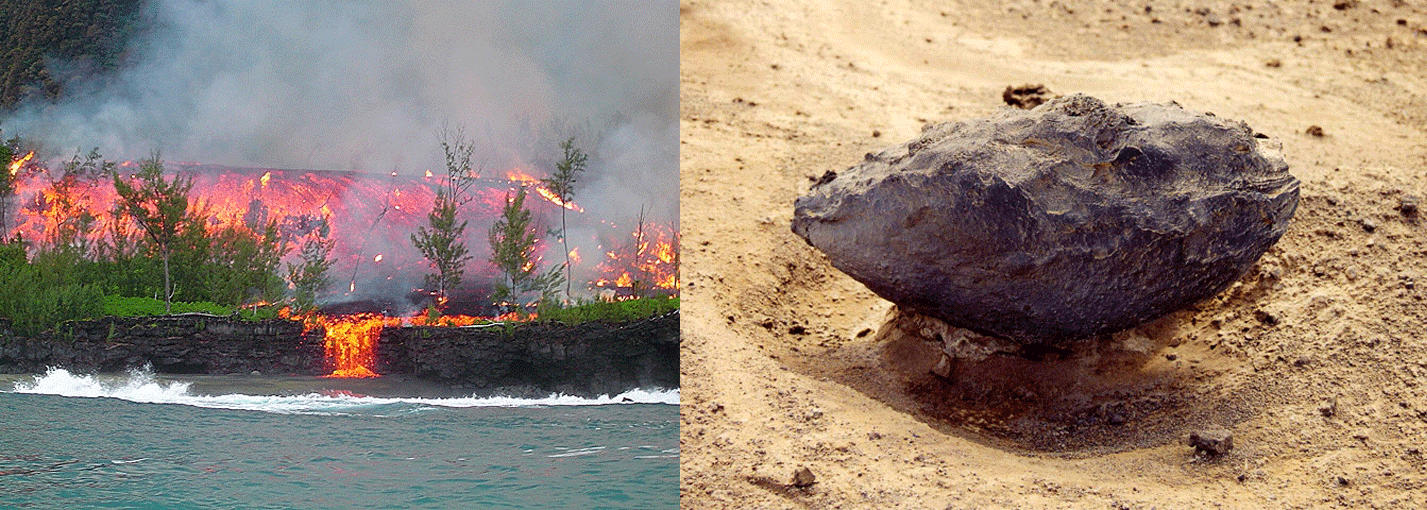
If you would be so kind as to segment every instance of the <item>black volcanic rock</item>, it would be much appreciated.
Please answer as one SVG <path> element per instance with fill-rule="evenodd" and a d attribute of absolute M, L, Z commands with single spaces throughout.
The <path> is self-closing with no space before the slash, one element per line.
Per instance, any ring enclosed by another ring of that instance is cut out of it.
<path fill-rule="evenodd" d="M 1025 344 L 1054 345 L 1134 326 L 1218 293 L 1238 278 L 1283 234 L 1298 202 L 1298 181 L 1288 173 L 1285 161 L 1245 124 L 1187 111 L 1175 103 L 1110 105 L 1079 93 L 1049 102 L 1033 110 L 1005 110 L 987 119 L 928 126 L 916 140 L 882 151 L 841 173 L 830 172 L 797 201 L 792 229 L 828 256 L 832 264 L 905 310 L 938 318 L 951 324 Z"/>

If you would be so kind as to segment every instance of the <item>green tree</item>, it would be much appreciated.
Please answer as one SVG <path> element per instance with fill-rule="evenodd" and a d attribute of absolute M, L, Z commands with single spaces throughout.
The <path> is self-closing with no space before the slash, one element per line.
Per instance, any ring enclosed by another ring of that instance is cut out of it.
<path fill-rule="evenodd" d="M 288 264 L 288 279 L 292 284 L 294 292 L 294 306 L 300 311 L 309 311 L 315 308 L 317 295 L 327 286 L 326 276 L 334 261 L 329 258 L 335 244 L 335 239 L 329 239 L 330 227 L 326 219 L 322 219 L 315 229 L 307 235 L 299 252 L 302 264 Z"/>
<path fill-rule="evenodd" d="M 14 151 L 8 143 L 0 143 L 0 164 L 5 165 L 0 170 L 0 236 L 8 234 L 9 230 L 8 220 L 9 216 L 9 199 L 15 192 L 16 173 L 10 171 L 10 165 L 14 163 L 15 156 Z"/>
<path fill-rule="evenodd" d="M 119 197 L 117 203 L 127 217 L 131 218 L 148 239 L 157 249 L 163 262 L 164 285 L 163 290 L 166 314 L 170 312 L 173 293 L 170 266 L 170 260 L 176 246 L 181 240 L 192 235 L 192 228 L 183 228 L 191 223 L 189 211 L 189 194 L 193 184 L 191 179 L 177 174 L 171 182 L 164 179 L 161 156 L 156 150 L 149 159 L 141 161 L 138 173 L 133 176 L 136 185 L 118 171 L 111 172 L 115 189 Z"/>
<path fill-rule="evenodd" d="M 502 274 L 502 281 L 497 284 L 492 295 L 493 302 L 498 305 L 505 304 L 508 310 L 521 311 L 520 301 L 527 292 L 541 291 L 541 301 L 548 301 L 552 294 L 564 281 L 559 266 L 543 274 L 539 273 L 534 256 L 538 235 L 529 210 L 524 207 L 526 192 L 521 186 L 513 197 L 508 194 L 500 217 L 493 223 L 488 232 L 488 239 L 492 252 L 490 261 Z"/>
<path fill-rule="evenodd" d="M 556 170 L 550 177 L 540 180 L 559 200 L 561 206 L 561 227 L 557 234 L 561 240 L 565 257 L 565 262 L 562 267 L 564 274 L 566 302 L 572 299 L 570 286 L 571 276 L 570 249 L 568 245 L 567 228 L 567 213 L 568 209 L 565 205 L 571 203 L 578 174 L 584 171 L 587 160 L 587 155 L 574 145 L 574 138 L 572 137 L 561 143 L 563 158 L 556 166 Z"/>
<path fill-rule="evenodd" d="M 437 305 L 444 305 L 448 298 L 448 293 L 459 285 L 464 274 L 464 266 L 472 257 L 462 238 L 467 221 L 457 221 L 458 207 L 470 200 L 469 189 L 474 183 L 475 175 L 472 163 L 474 145 L 466 139 L 461 129 L 443 128 L 439 135 L 440 143 L 446 158 L 446 176 L 438 188 L 432 210 L 428 216 L 429 227 L 419 227 L 417 233 L 410 236 L 413 244 L 429 262 L 434 273 L 426 275 L 425 281 L 427 286 L 435 289 Z"/>
<path fill-rule="evenodd" d="M 467 222 L 457 220 L 455 200 L 444 189 L 437 192 L 433 210 L 428 214 L 429 230 L 426 226 L 419 227 L 416 234 L 411 235 L 411 239 L 416 248 L 428 259 L 435 273 L 426 275 L 426 285 L 435 289 L 437 293 L 437 304 L 444 304 L 448 298 L 448 292 L 459 284 L 464 272 L 464 264 L 473 257 L 468 253 L 468 248 L 461 239 Z"/>
<path fill-rule="evenodd" d="M 254 232 L 245 226 L 228 225 L 213 234 L 205 276 L 208 281 L 207 292 L 213 302 L 228 305 L 239 305 L 256 300 L 272 302 L 280 298 L 283 291 L 283 282 L 277 273 L 282 256 L 286 253 L 286 246 L 279 234 L 276 219 L 262 226 L 261 232 Z"/>

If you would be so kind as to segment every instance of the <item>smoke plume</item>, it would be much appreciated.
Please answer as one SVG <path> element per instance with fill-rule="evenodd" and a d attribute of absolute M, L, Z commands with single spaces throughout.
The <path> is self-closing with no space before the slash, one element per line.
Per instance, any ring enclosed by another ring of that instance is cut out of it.
<path fill-rule="evenodd" d="M 117 74 L 84 83 L 70 83 L 59 102 L 29 102 L 0 123 L 6 134 L 38 141 L 60 158 L 95 146 L 109 159 L 139 159 L 159 149 L 166 161 L 267 168 L 342 170 L 371 174 L 415 176 L 446 171 L 437 132 L 459 126 L 476 145 L 475 158 L 484 176 L 500 179 L 513 168 L 540 178 L 549 174 L 560 156 L 559 141 L 572 136 L 591 158 L 574 197 L 586 212 L 570 220 L 573 245 L 592 244 L 602 224 L 632 225 L 642 209 L 649 221 L 678 225 L 678 6 L 674 1 L 504 2 L 383 1 L 217 2 L 194 0 L 155 0 L 146 7 L 144 29 L 131 43 L 126 64 Z M 482 265 L 486 224 L 473 221 L 465 235 Z M 596 254 L 596 246 L 580 246 L 588 254 Z"/>

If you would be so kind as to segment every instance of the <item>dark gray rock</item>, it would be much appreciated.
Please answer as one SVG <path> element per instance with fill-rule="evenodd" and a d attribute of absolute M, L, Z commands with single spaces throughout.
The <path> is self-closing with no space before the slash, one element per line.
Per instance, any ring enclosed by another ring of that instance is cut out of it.
<path fill-rule="evenodd" d="M 792 487 L 803 488 L 809 487 L 816 483 L 816 478 L 813 472 L 808 467 L 799 467 L 794 473 L 791 479 L 790 484 Z"/>
<path fill-rule="evenodd" d="M 387 376 L 403 376 L 513 396 L 545 397 L 553 392 L 584 396 L 615 395 L 634 388 L 677 388 L 679 384 L 679 313 L 675 311 L 661 316 L 622 323 L 593 322 L 580 324 L 528 323 L 510 328 L 384 327 L 377 344 L 376 372 Z M 62 367 L 74 372 L 118 372 L 148 366 L 160 374 L 218 374 L 323 375 L 331 372 L 324 355 L 324 331 L 320 328 L 305 330 L 300 322 L 283 320 L 251 322 L 225 317 L 183 315 L 162 317 L 108 318 L 71 322 L 30 339 L 11 333 L 7 320 L 0 318 L 0 373 L 44 373 L 48 367 Z"/>
<path fill-rule="evenodd" d="M 797 204 L 792 229 L 828 256 L 832 264 L 907 311 L 937 317 L 953 325 L 1027 344 L 1054 345 L 1135 326 L 1217 293 L 1239 278 L 1284 232 L 1298 202 L 1298 185 L 1280 156 L 1244 124 L 1186 111 L 1178 105 L 1141 103 L 1112 106 L 1080 94 L 1057 99 L 1030 111 L 1005 110 L 987 119 L 931 126 L 909 143 L 866 156 L 864 162 L 841 173 L 827 172 Z"/>
<path fill-rule="evenodd" d="M 625 323 L 610 324 L 595 322 L 571 325 L 537 323 L 523 324 L 508 331 L 500 327 L 405 327 L 384 329 L 377 346 L 377 372 L 383 374 L 406 374 L 425 380 L 465 385 L 482 390 L 500 389 L 509 394 L 519 388 L 528 388 L 533 396 L 545 396 L 552 392 L 585 396 L 614 395 L 635 388 L 677 388 L 679 384 L 679 312 Z"/>

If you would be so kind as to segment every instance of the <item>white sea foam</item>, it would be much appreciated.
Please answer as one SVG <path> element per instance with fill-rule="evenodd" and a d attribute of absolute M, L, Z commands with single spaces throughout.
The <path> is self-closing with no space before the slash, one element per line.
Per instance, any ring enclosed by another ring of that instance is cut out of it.
<path fill-rule="evenodd" d="M 418 411 L 427 406 L 455 408 L 482 407 L 536 407 L 647 404 L 679 405 L 679 390 L 652 390 L 636 389 L 613 396 L 604 395 L 592 398 L 555 394 L 542 398 L 483 397 L 441 398 L 372 397 L 342 394 L 264 395 L 230 394 L 216 395 L 198 395 L 190 393 L 190 382 L 164 382 L 156 380 L 151 372 L 133 372 L 117 379 L 73 374 L 63 369 L 50 369 L 46 374 L 35 376 L 32 382 L 21 381 L 14 384 L 13 392 L 90 398 L 107 397 L 142 403 L 178 404 L 209 408 L 249 410 L 288 414 L 403 414 Z"/>

